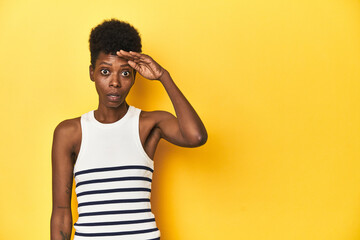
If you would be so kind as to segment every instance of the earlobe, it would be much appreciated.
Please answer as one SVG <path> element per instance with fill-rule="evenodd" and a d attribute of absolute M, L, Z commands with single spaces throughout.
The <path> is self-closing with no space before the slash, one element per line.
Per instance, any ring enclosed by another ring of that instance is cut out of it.
<path fill-rule="evenodd" d="M 91 81 L 94 81 L 94 76 L 93 78 L 94 70 L 92 66 L 91 64 L 89 67 L 89 73 Z"/>

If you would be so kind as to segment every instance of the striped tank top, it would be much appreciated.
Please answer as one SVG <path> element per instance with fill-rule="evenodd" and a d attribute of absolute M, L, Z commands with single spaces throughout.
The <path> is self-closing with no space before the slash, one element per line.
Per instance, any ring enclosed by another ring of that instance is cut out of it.
<path fill-rule="evenodd" d="M 75 190 L 78 203 L 78 218 L 74 225 L 75 231 L 74 240 L 151 240 L 160 239 L 160 231 L 157 227 L 154 214 L 152 213 L 150 201 L 152 177 L 154 169 L 153 160 L 149 158 L 142 146 L 139 134 L 139 118 L 141 110 L 130 105 L 127 112 L 119 121 L 111 123 L 101 123 L 95 119 L 93 110 L 81 115 L 81 126 L 82 134 L 81 145 L 77 160 L 74 167 L 74 176 L 76 185 Z"/>

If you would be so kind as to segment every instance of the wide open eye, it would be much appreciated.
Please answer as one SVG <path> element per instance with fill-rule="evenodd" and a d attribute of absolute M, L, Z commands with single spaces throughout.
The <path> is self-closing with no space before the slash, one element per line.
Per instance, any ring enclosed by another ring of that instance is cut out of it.
<path fill-rule="evenodd" d="M 120 74 L 122 74 L 122 76 L 126 77 L 130 76 L 130 72 L 128 71 L 124 71 Z"/>
<path fill-rule="evenodd" d="M 110 71 L 107 69 L 101 69 L 100 72 L 102 75 L 109 75 Z"/>

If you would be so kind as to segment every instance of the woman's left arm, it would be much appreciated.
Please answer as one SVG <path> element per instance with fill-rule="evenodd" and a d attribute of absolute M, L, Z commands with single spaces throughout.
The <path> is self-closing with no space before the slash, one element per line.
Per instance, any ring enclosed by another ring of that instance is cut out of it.
<path fill-rule="evenodd" d="M 151 113 L 156 122 L 156 126 L 160 129 L 161 137 L 174 144 L 185 147 L 195 147 L 203 145 L 207 140 L 207 132 L 203 123 L 193 107 L 175 84 L 168 71 L 162 67 L 148 55 L 135 52 L 127 52 L 122 50 L 117 53 L 119 57 L 123 57 L 127 59 L 130 66 L 136 70 L 139 74 L 148 79 L 153 80 L 159 80 L 164 87 L 174 107 L 177 117 L 168 112 L 162 111 L 155 111 Z"/>
<path fill-rule="evenodd" d="M 207 132 L 203 123 L 198 115 L 195 110 L 173 81 L 169 73 L 165 69 L 165 71 L 159 79 L 162 84 L 167 92 L 169 97 L 171 100 L 175 110 L 177 118 L 176 119 L 177 121 L 169 116 L 168 118 L 164 118 L 160 123 L 159 121 L 159 127 L 165 136 L 168 132 L 170 139 L 172 134 L 176 134 L 176 129 L 178 128 L 180 132 L 184 142 L 194 147 L 203 145 L 207 140 Z M 171 116 L 175 117 L 171 113 Z"/>

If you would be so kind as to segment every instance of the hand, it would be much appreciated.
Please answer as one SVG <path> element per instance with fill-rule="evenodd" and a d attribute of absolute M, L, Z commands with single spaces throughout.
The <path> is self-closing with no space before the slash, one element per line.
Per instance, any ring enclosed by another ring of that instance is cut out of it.
<path fill-rule="evenodd" d="M 157 80 L 163 75 L 166 70 L 160 66 L 157 62 L 153 60 L 150 56 L 136 52 L 131 51 L 129 52 L 122 50 L 115 52 L 118 56 L 128 60 L 128 64 L 133 68 L 141 75 L 146 78 L 152 80 Z"/>

